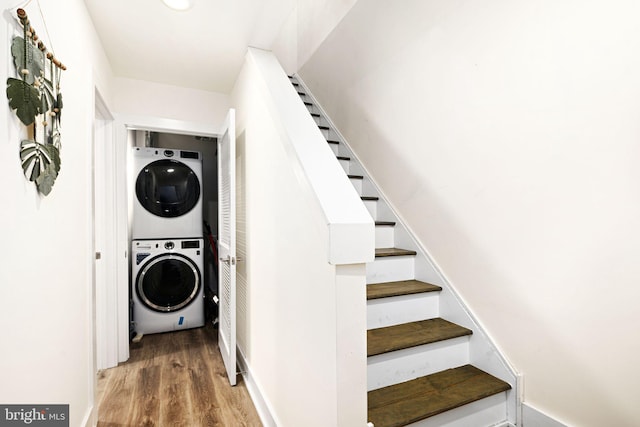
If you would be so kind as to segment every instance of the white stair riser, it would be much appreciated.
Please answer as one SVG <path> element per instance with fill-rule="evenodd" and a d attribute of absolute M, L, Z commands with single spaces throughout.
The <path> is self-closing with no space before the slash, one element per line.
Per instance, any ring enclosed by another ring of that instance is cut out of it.
<path fill-rule="evenodd" d="M 339 162 L 345 172 L 345 173 L 349 174 L 350 165 L 350 161 L 348 160 L 339 160 Z"/>
<path fill-rule="evenodd" d="M 377 201 L 367 200 L 363 200 L 364 204 L 373 219 L 376 220 L 377 218 Z M 380 248 L 385 247 L 391 247 L 394 245 L 393 244 L 386 246 L 378 246 L 376 243 L 376 247 Z"/>
<path fill-rule="evenodd" d="M 352 184 L 356 190 L 358 194 L 362 195 L 362 179 L 350 178 L 350 180 Z"/>
<path fill-rule="evenodd" d="M 367 301 L 367 329 L 371 329 L 435 318 L 439 316 L 439 292 L 429 292 L 417 294 L 376 299 Z"/>
<path fill-rule="evenodd" d="M 393 257 L 388 257 L 376 258 L 374 262 L 367 263 L 366 270 L 367 282 L 368 284 L 414 279 L 414 266 L 415 264 L 413 256 L 397 256 Z"/>
<path fill-rule="evenodd" d="M 506 401 L 506 392 L 502 392 L 497 394 L 457 408 L 415 423 L 410 424 L 406 427 L 451 427 L 492 426 L 499 425 L 507 420 Z"/>
<path fill-rule="evenodd" d="M 334 154 L 334 155 L 338 156 L 339 154 L 339 144 L 329 144 L 329 145 L 332 150 Z"/>
<path fill-rule="evenodd" d="M 394 226 L 375 226 L 375 248 L 383 248 L 394 247 Z M 377 219 L 375 218 L 372 213 L 372 218 Z M 377 208 L 375 212 L 377 216 Z"/>
<path fill-rule="evenodd" d="M 457 367 L 469 363 L 468 336 L 457 338 L 369 357 L 367 363 L 368 391 L 411 380 L 423 376 L 429 375 L 443 370 Z"/>

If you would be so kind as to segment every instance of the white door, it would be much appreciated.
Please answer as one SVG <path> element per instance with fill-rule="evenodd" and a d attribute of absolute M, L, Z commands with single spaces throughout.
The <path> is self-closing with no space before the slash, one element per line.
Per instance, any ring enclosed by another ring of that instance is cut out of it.
<path fill-rule="evenodd" d="M 236 228 L 235 173 L 235 109 L 230 109 L 223 127 L 222 134 L 218 139 L 218 231 L 219 260 L 218 267 L 219 289 L 219 336 L 218 343 L 231 385 L 236 385 Z"/>

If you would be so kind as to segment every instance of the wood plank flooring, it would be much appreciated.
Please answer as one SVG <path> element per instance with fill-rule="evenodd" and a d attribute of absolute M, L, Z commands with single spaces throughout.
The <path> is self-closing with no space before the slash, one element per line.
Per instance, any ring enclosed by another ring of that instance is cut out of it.
<path fill-rule="evenodd" d="M 98 427 L 150 427 L 181 426 L 190 427 L 213 426 L 253 427 L 262 426 L 242 378 L 238 377 L 238 386 L 230 387 L 217 345 L 217 330 L 210 326 L 200 328 L 145 336 L 140 343 L 131 345 L 130 359 L 117 367 L 98 372 Z"/>

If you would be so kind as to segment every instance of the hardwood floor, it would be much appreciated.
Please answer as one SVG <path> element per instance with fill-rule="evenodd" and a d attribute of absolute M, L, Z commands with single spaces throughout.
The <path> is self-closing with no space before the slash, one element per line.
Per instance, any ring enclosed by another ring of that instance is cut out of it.
<path fill-rule="evenodd" d="M 262 425 L 240 375 L 237 386 L 230 387 L 217 345 L 217 330 L 210 326 L 202 328 L 145 336 L 140 343 L 131 345 L 130 359 L 117 367 L 98 372 L 98 427 L 181 426 L 189 427 L 212 426 L 242 426 L 253 427 Z"/>

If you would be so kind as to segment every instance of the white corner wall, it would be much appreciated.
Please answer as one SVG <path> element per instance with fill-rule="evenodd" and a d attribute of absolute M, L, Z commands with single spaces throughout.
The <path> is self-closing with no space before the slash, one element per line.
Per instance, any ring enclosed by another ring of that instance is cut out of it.
<path fill-rule="evenodd" d="M 555 419 L 586 427 L 637 425 L 640 413 L 636 398 L 640 375 L 634 367 L 640 348 L 640 336 L 637 332 L 640 266 L 640 169 L 637 165 L 640 154 L 640 28 L 637 24 L 640 3 L 630 0 L 608 2 L 496 0 L 482 2 L 406 0 L 399 4 L 381 0 L 358 1 L 299 72 L 384 192 L 517 370 L 524 374 L 524 400 Z"/>
<path fill-rule="evenodd" d="M 272 50 L 288 74 L 292 74 L 297 71 L 300 65 L 304 64 L 332 30 L 355 4 L 358 0 L 324 0 L 320 2 L 316 0 L 296 0 L 295 6 L 283 25 L 278 36 L 273 42 Z"/>
<path fill-rule="evenodd" d="M 238 347 L 261 409 L 264 425 L 293 426 L 357 426 L 366 424 L 366 311 L 364 258 L 354 265 L 336 265 L 329 263 L 332 231 L 329 225 L 333 219 L 324 211 L 287 133 L 283 132 L 282 121 L 270 98 L 264 79 L 250 52 L 232 94 L 233 105 L 237 110 L 236 128 L 238 276 Z M 322 165 L 325 158 L 321 152 L 317 152 L 316 161 Z M 373 251 L 373 226 L 371 222 L 371 247 Z M 256 52 L 263 59 L 270 54 Z M 348 214 L 355 219 L 357 211 Z M 293 97 L 298 97 L 289 84 Z M 313 144 L 313 138 L 304 140 Z"/>
<path fill-rule="evenodd" d="M 46 22 L 46 29 L 36 3 L 32 2 L 25 9 L 34 27 L 49 48 L 54 47 L 56 56 L 69 68 L 62 74 L 61 87 L 64 98 L 62 121 L 62 169 L 50 195 L 41 198 L 33 184 L 24 178 L 19 157 L 19 144 L 24 135 L 24 129 L 8 106 L 5 94 L 0 106 L 0 175 L 5 193 L 0 218 L 3 232 L 2 263 L 0 270 L 0 298 L 5 304 L 0 313 L 2 328 L 2 350 L 0 354 L 0 401 L 4 404 L 70 404 L 70 425 L 79 426 L 92 423 L 94 374 L 92 299 L 92 229 L 91 206 L 92 129 L 95 86 L 109 103 L 111 71 L 82 0 L 66 0 L 63 5 L 53 0 L 39 0 Z M 15 28 L 15 9 L 3 9 L 13 2 L 4 2 L 0 23 L 0 80 L 5 84 L 7 77 L 16 77 L 9 47 Z"/>

